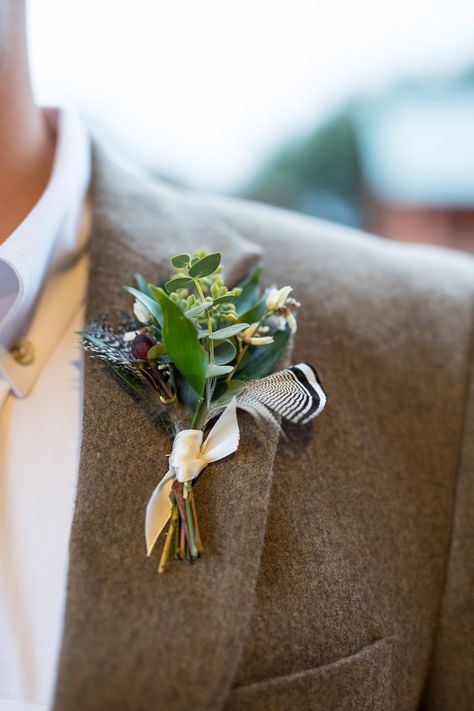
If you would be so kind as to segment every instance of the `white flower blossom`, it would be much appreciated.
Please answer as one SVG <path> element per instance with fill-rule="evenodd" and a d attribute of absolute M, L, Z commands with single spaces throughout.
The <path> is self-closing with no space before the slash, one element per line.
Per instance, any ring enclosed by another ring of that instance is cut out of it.
<path fill-rule="evenodd" d="M 275 288 L 271 289 L 266 301 L 267 309 L 270 311 L 275 311 L 281 308 L 285 305 L 287 299 L 291 291 L 293 290 L 291 286 L 286 286 L 279 289 Z"/>

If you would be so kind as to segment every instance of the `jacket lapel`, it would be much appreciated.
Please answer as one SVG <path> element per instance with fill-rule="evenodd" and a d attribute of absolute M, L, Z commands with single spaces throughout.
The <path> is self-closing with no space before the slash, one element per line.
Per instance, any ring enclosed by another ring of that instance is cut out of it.
<path fill-rule="evenodd" d="M 248 416 L 239 414 L 242 440 L 237 454 L 209 466 L 195 487 L 206 554 L 195 565 L 176 564 L 162 577 L 156 572 L 160 541 L 152 560 L 145 557 L 144 532 L 144 508 L 157 482 L 165 472 L 172 441 L 97 362 L 85 358 L 83 434 L 76 506 L 71 536 L 66 611 L 54 710 L 161 709 L 219 709 L 233 678 L 248 627 L 262 547 L 278 435 L 270 428 L 255 428 Z M 96 150 L 93 190 L 95 208 L 87 314 L 87 321 L 129 304 L 121 284 L 130 283 L 135 271 L 154 281 L 172 254 L 203 246 L 223 253 L 229 283 L 235 283 L 259 260 L 260 250 L 212 216 L 211 208 L 202 212 L 192 198 L 161 186 L 157 188 L 111 164 Z"/>

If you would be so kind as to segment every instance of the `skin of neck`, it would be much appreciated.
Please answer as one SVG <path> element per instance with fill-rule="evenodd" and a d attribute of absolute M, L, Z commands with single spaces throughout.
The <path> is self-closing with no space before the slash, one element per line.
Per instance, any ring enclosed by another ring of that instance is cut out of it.
<path fill-rule="evenodd" d="M 54 155 L 56 137 L 43 112 L 34 102 L 29 71 L 26 33 L 25 0 L 0 0 L 0 205 L 0 244 L 4 242 L 29 213 L 44 192 L 50 176 Z"/>

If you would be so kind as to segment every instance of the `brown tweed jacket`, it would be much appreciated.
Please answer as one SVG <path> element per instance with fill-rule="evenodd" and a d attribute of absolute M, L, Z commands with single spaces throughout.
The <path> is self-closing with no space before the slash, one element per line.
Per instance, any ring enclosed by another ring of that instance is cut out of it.
<path fill-rule="evenodd" d="M 93 187 L 94 215 L 88 307 L 88 319 L 130 303 L 121 288 L 137 271 L 154 281 L 173 254 L 202 246 L 223 252 L 229 283 L 237 282 L 258 260 L 263 260 L 267 281 L 293 285 L 302 307 L 291 360 L 315 363 L 330 397 L 327 409 L 310 427 L 286 427 L 286 438 L 256 427 L 247 415 L 239 415 L 242 438 L 238 454 L 210 466 L 196 487 L 207 553 L 195 566 L 180 566 L 158 578 L 155 561 L 145 558 L 143 519 L 146 502 L 165 469 L 171 441 L 101 367 L 87 358 L 85 370 L 83 440 L 76 506 L 71 539 L 66 613 L 54 711 L 249 710 L 466 711 L 474 709 L 474 446 L 473 321 L 474 265 L 471 258 L 440 250 L 402 246 L 270 208 L 196 194 L 152 183 L 115 165 L 96 148 Z"/>

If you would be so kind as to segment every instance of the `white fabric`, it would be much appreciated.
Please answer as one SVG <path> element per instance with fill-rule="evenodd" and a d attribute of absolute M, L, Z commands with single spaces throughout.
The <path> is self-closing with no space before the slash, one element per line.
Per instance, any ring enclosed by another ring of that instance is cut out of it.
<path fill-rule="evenodd" d="M 148 556 L 150 555 L 159 536 L 170 517 L 171 511 L 170 492 L 175 479 L 182 483 L 190 481 L 198 477 L 202 470 L 210 463 L 221 459 L 236 451 L 238 447 L 240 435 L 236 411 L 236 398 L 234 397 L 215 423 L 204 443 L 202 430 L 189 429 L 179 432 L 175 437 L 169 461 L 169 469 L 152 494 L 147 506 L 145 521 L 145 536 Z"/>
<path fill-rule="evenodd" d="M 47 188 L 28 216 L 0 248 L 0 711 L 35 711 L 48 708 L 51 700 L 61 633 L 66 579 L 68 541 L 74 503 L 81 429 L 81 357 L 76 331 L 83 327 L 85 294 L 88 268 L 87 245 L 90 229 L 90 210 L 86 196 L 90 177 L 90 141 L 73 110 L 47 111 L 48 119 L 56 122 L 58 135 L 54 164 Z M 10 354 L 11 345 L 24 337 L 33 343 L 36 355 L 33 364 L 19 365 Z"/>

